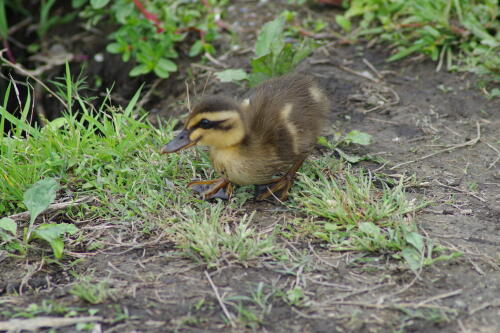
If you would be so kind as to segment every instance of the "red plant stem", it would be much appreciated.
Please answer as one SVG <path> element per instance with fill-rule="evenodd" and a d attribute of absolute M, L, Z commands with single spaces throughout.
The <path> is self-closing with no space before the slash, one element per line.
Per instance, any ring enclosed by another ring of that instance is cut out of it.
<path fill-rule="evenodd" d="M 142 3 L 138 0 L 133 0 L 134 3 L 142 14 L 144 15 L 146 19 L 152 22 L 155 26 L 157 30 L 157 33 L 162 33 L 165 29 L 162 28 L 161 23 L 156 15 L 146 10 L 146 9 Z"/>
<path fill-rule="evenodd" d="M 13 55 L 12 51 L 9 45 L 7 38 L 6 37 L 3 41 L 3 48 L 6 49 L 6 55 L 8 60 L 13 63 L 16 63 L 15 58 Z"/>

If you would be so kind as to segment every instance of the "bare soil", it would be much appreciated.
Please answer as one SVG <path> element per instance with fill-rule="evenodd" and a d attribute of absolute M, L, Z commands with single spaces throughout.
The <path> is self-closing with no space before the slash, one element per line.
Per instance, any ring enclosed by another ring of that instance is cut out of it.
<path fill-rule="evenodd" d="M 90 253 L 74 253 L 83 259 L 75 265 L 78 272 L 107 280 L 114 294 L 103 303 L 92 306 L 103 319 L 94 332 L 246 332 L 500 332 L 500 174 L 498 166 L 500 135 L 500 104 L 498 100 L 488 100 L 476 86 L 476 78 L 469 74 L 436 72 L 436 63 L 409 60 L 389 64 L 385 62 L 388 53 L 382 48 L 368 48 L 362 44 L 347 46 L 334 43 L 317 50 L 314 55 L 302 64 L 300 70 L 316 76 L 328 93 L 333 103 L 331 117 L 334 130 L 345 133 L 355 129 L 371 134 L 374 142 L 362 152 L 382 157 L 389 162 L 385 165 L 365 161 L 363 166 L 397 179 L 402 175 L 415 175 L 418 185 L 409 189 L 409 195 L 422 195 L 434 203 L 418 214 L 416 220 L 422 232 L 443 245 L 460 252 L 462 256 L 427 266 L 417 275 L 389 257 L 371 257 L 357 253 L 332 253 L 318 243 L 281 240 L 299 260 L 296 266 L 270 262 L 257 262 L 249 267 L 230 265 L 210 273 L 219 294 L 224 296 L 249 295 L 260 282 L 287 290 L 295 284 L 302 287 L 309 301 L 301 306 L 291 306 L 278 297 L 271 298 L 272 309 L 257 326 L 232 328 L 224 318 L 221 308 L 202 266 L 176 256 L 175 244 L 163 239 L 152 239 L 127 246 L 110 247 Z M 90 307 L 69 293 L 69 285 L 75 279 L 67 273 L 71 266 L 0 256 L 0 321 L 7 319 L 4 311 L 15 311 L 48 299 L 74 307 L 85 308 Z M 264 21 L 277 12 L 258 9 L 240 0 L 241 10 L 228 19 L 240 35 L 244 29 L 252 30 L 247 36 L 250 45 L 259 26 L 257 16 Z M 254 222 L 262 230 L 298 213 L 271 204 L 250 202 L 243 207 L 246 212 L 258 211 Z M 233 85 L 221 84 L 210 80 L 210 92 L 242 93 Z M 221 60 L 232 66 L 247 62 L 250 54 L 230 54 Z M 178 110 L 158 101 L 150 108 L 169 115 Z M 166 99 L 184 98 L 180 89 Z M 378 78 L 366 63 L 372 64 L 383 77 Z M 321 10 L 322 17 L 332 17 L 332 10 Z M 77 331 L 73 326 L 57 330 L 61 332 Z M 369 73 L 371 79 L 352 73 Z M 119 313 L 124 311 L 129 315 L 120 320 Z"/>

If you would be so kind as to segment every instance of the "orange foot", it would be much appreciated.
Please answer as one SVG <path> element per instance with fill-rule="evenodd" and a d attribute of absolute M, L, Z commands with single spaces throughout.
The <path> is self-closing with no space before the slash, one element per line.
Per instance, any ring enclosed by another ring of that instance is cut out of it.
<path fill-rule="evenodd" d="M 292 186 L 294 181 L 295 175 L 297 171 L 303 163 L 306 157 L 302 157 L 295 162 L 291 168 L 283 177 L 275 179 L 269 184 L 265 185 L 266 191 L 257 196 L 256 200 L 264 200 L 272 196 L 280 201 L 286 201 L 288 198 L 289 191 Z M 272 184 L 271 188 L 268 186 Z M 278 196 L 275 194 L 279 194 Z"/>
<path fill-rule="evenodd" d="M 187 184 L 187 187 L 191 187 L 195 192 L 199 193 L 203 200 L 207 200 L 217 198 L 228 200 L 232 196 L 233 192 L 233 187 L 231 183 L 227 179 L 223 178 L 218 178 L 213 180 L 199 181 L 193 181 Z"/>

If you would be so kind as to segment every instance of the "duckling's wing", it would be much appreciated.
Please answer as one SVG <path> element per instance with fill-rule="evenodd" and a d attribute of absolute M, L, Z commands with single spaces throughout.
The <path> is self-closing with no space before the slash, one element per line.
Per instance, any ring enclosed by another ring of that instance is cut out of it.
<path fill-rule="evenodd" d="M 273 145 L 278 151 L 283 160 L 292 161 L 299 155 L 306 153 L 313 145 L 324 123 L 324 119 L 328 106 L 326 98 L 316 85 L 313 78 L 305 75 L 289 75 L 269 80 L 254 89 L 249 99 L 248 118 L 248 131 L 253 137 L 253 143 L 260 145 Z"/>

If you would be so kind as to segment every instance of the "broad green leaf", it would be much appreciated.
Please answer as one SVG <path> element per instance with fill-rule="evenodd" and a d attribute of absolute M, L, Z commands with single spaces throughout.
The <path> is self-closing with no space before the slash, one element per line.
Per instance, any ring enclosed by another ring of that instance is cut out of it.
<path fill-rule="evenodd" d="M 128 75 L 133 77 L 149 73 L 152 70 L 145 64 L 140 64 L 132 69 L 129 73 L 130 74 Z"/>
<path fill-rule="evenodd" d="M 248 74 L 242 69 L 230 69 L 215 73 L 215 76 L 222 82 L 228 82 L 239 81 L 243 80 L 248 79 Z"/>
<path fill-rule="evenodd" d="M 330 142 L 328 141 L 326 137 L 322 136 L 319 136 L 317 139 L 317 144 L 322 145 L 322 146 L 330 148 L 331 146 Z"/>
<path fill-rule="evenodd" d="M 62 223 L 60 224 L 52 223 L 50 224 L 44 224 L 38 227 L 33 233 L 34 237 L 47 241 L 53 249 L 54 256 L 58 259 L 62 258 L 62 254 L 64 249 L 64 243 L 61 237 L 67 233 L 71 235 L 77 232 L 78 228 L 72 224 Z"/>
<path fill-rule="evenodd" d="M 349 32 L 351 29 L 351 23 L 349 19 L 342 15 L 336 15 L 335 18 L 336 22 L 344 31 Z"/>
<path fill-rule="evenodd" d="M 275 53 L 279 53 L 284 45 L 284 39 L 282 34 L 284 26 L 284 17 L 279 17 L 265 24 L 259 34 L 255 46 L 255 53 L 257 57 L 261 57 L 266 55 L 272 52 Z"/>
<path fill-rule="evenodd" d="M 161 67 L 162 68 L 166 71 L 173 72 L 177 71 L 177 65 L 173 62 L 171 60 L 164 58 L 162 58 L 158 60 L 157 67 Z"/>
<path fill-rule="evenodd" d="M 29 230 L 31 230 L 33 223 L 38 215 L 41 213 L 55 200 L 57 191 L 59 188 L 59 183 L 55 179 L 51 178 L 46 178 L 41 180 L 36 183 L 29 189 L 24 193 L 24 198 L 23 202 L 28 209 L 30 213 L 30 226 Z"/>
<path fill-rule="evenodd" d="M 72 7 L 75 9 L 82 7 L 86 2 L 87 4 L 87 0 L 72 0 Z"/>
<path fill-rule="evenodd" d="M 490 94 L 489 92 L 490 97 L 500 97 L 500 89 L 498 88 L 493 88 L 490 92 Z"/>
<path fill-rule="evenodd" d="M 203 50 L 203 44 L 201 40 L 197 40 L 192 46 L 189 51 L 188 55 L 191 57 L 193 57 L 199 55 Z"/>
<path fill-rule="evenodd" d="M 109 43 L 106 48 L 107 52 L 114 54 L 118 54 L 118 53 L 122 52 L 122 46 L 118 43 Z"/>
<path fill-rule="evenodd" d="M 423 253 L 424 247 L 425 246 L 423 238 L 421 235 L 415 232 L 409 232 L 405 234 L 405 238 L 408 243 L 414 246 L 416 250 L 418 250 L 419 253 Z"/>
<path fill-rule="evenodd" d="M 177 65 L 173 62 L 170 60 L 163 58 L 161 58 L 157 63 L 154 69 L 155 74 L 161 78 L 166 78 L 171 74 L 169 73 L 173 72 L 177 71 Z"/>
<path fill-rule="evenodd" d="M 5 217 L 1 219 L 0 220 L 0 229 L 2 229 L 8 231 L 14 235 L 16 235 L 17 229 L 17 223 L 13 220 L 11 218 Z"/>
<path fill-rule="evenodd" d="M 109 0 L 90 0 L 90 3 L 93 9 L 99 9 L 105 7 L 109 2 Z"/>
<path fill-rule="evenodd" d="M 154 69 L 154 74 L 160 78 L 165 79 L 169 77 L 170 75 L 170 71 L 167 71 L 163 68 L 159 66 L 156 66 Z"/>
<path fill-rule="evenodd" d="M 346 135 L 344 139 L 347 143 L 351 143 L 363 145 L 369 145 L 371 140 L 371 135 L 357 130 L 353 130 Z"/>
<path fill-rule="evenodd" d="M 418 252 L 415 248 L 411 247 L 406 247 L 402 250 L 401 254 L 412 270 L 418 270 L 421 266 L 421 253 Z"/>

